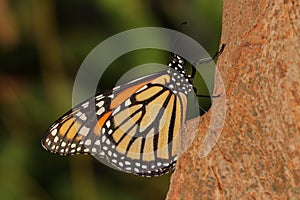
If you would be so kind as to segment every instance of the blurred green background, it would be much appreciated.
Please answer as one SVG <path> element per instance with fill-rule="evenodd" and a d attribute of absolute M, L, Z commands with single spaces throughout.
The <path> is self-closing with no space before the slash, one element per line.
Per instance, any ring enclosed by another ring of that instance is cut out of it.
<path fill-rule="evenodd" d="M 51 123 L 72 107 L 72 88 L 76 73 L 82 61 L 94 47 L 107 38 L 122 31 L 134 28 L 152 26 L 171 28 L 177 30 L 181 22 L 188 21 L 190 25 L 184 32 L 199 42 L 211 55 L 218 49 L 220 36 L 222 4 L 221 0 L 167 0 L 163 1 L 155 0 L 93 0 L 89 1 L 77 0 L 27 0 L 0 0 L 0 7 L 0 106 L 1 110 L 0 129 L 0 199 L 119 199 L 124 200 L 147 199 L 164 199 L 168 190 L 170 175 L 154 178 L 143 178 L 113 170 L 103 165 L 91 157 L 78 155 L 69 157 L 55 155 L 43 150 L 40 144 L 40 140 Z M 168 54 L 155 51 L 151 57 L 151 51 L 143 51 L 133 53 L 113 63 L 114 67 L 107 71 L 108 77 L 102 79 L 104 89 L 112 87 L 119 77 L 133 66 L 145 63 L 154 62 L 167 63 L 169 59 Z"/>

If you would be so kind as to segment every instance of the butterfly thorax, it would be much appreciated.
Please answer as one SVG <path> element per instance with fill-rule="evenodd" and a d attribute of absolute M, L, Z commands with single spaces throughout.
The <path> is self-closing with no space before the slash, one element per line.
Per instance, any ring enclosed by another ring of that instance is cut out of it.
<path fill-rule="evenodd" d="M 184 64 L 185 64 L 184 59 L 179 56 L 175 54 L 172 54 L 171 61 L 170 61 L 168 66 L 170 67 L 167 71 L 170 75 L 171 81 L 169 87 L 174 93 L 181 92 L 187 94 L 192 91 L 193 91 L 193 87 L 192 83 L 193 79 L 192 79 L 191 75 L 187 74 Z"/>

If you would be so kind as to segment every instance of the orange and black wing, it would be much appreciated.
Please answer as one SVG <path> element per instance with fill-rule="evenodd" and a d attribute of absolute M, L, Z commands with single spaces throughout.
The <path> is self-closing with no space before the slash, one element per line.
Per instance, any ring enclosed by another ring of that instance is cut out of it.
<path fill-rule="evenodd" d="M 137 79 L 129 83 L 104 92 L 72 109 L 58 120 L 48 129 L 46 134 L 42 141 L 42 146 L 51 152 L 63 155 L 80 154 L 84 153 L 92 155 L 101 161 L 120 170 L 131 173 L 143 176 L 151 176 L 160 175 L 168 172 L 174 168 L 176 162 L 179 145 L 180 127 L 184 121 L 186 106 L 186 95 L 182 92 L 174 92 L 170 74 L 165 71 Z"/>

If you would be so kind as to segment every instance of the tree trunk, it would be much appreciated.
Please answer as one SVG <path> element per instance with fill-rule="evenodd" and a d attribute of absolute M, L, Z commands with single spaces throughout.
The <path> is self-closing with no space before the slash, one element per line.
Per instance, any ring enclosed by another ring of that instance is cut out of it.
<path fill-rule="evenodd" d="M 208 123 L 212 114 L 211 111 L 202 117 L 199 132 L 192 146 L 179 160 L 175 171 L 172 176 L 171 183 L 167 199 L 171 200 L 184 199 L 300 199 L 300 48 L 300 0 L 224 0 L 223 9 L 223 29 L 221 43 L 227 43 L 225 50 L 218 61 L 218 68 L 223 79 L 226 91 L 226 114 L 225 123 L 220 137 L 211 152 L 205 157 L 199 158 L 203 140 L 206 130 L 204 125 Z M 218 108 L 218 100 L 213 104 L 213 108 Z M 217 95 L 220 87 L 216 85 Z"/>

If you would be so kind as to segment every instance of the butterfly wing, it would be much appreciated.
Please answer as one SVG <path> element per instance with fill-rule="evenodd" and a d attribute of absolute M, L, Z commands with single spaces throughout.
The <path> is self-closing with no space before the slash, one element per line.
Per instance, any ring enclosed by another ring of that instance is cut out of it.
<path fill-rule="evenodd" d="M 168 172 L 174 168 L 176 162 L 179 149 L 179 135 L 183 117 L 183 107 L 178 96 L 177 96 L 168 88 L 164 84 L 153 83 L 158 80 L 155 80 L 145 85 L 124 102 L 114 109 L 102 127 L 103 133 L 99 138 L 100 148 L 100 152 L 103 151 L 110 163 L 117 168 L 123 171 L 143 176 L 151 176 L 160 175 Z"/>
<path fill-rule="evenodd" d="M 187 104 L 187 91 L 192 91 L 192 86 L 187 83 L 183 84 L 185 80 L 173 70 L 168 70 L 137 79 L 126 84 L 104 92 L 91 99 L 80 104 L 71 110 L 58 120 L 48 129 L 46 134 L 42 141 L 43 148 L 62 155 L 79 154 L 84 153 L 92 155 L 100 161 L 120 170 L 142 176 L 155 176 L 164 174 L 172 170 L 175 166 L 178 154 L 180 150 L 180 136 L 181 128 L 185 120 L 185 116 Z M 181 83 L 177 84 L 179 80 Z"/>
<path fill-rule="evenodd" d="M 91 149 L 85 147 L 93 140 L 101 135 L 100 128 L 114 108 L 115 107 L 132 95 L 133 91 L 142 87 L 150 81 L 160 76 L 160 73 L 156 73 L 128 83 L 103 92 L 90 99 L 86 100 L 70 110 L 56 121 L 50 126 L 41 142 L 43 147 L 47 150 L 62 155 L 69 155 L 86 153 L 87 154 L 91 154 Z"/>

